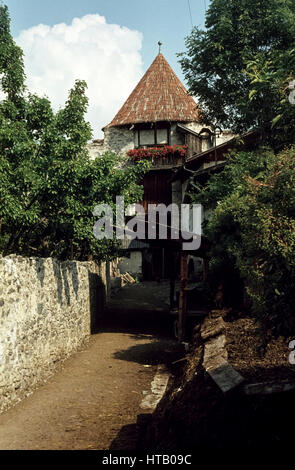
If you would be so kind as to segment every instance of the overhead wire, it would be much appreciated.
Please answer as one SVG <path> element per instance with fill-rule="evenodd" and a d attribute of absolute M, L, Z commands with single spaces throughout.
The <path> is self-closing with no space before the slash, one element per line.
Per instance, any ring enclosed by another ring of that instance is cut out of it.
<path fill-rule="evenodd" d="M 187 0 L 188 4 L 189 14 L 190 16 L 191 26 L 193 30 L 193 24 L 192 15 L 191 11 L 190 0 Z"/>
<path fill-rule="evenodd" d="M 191 8 L 190 1 L 191 0 L 187 0 L 189 13 L 191 25 L 191 26 L 193 30 L 193 21 Z M 205 9 L 204 13 L 206 14 L 207 8 L 207 2 L 208 1 L 204 0 L 204 11 Z"/>

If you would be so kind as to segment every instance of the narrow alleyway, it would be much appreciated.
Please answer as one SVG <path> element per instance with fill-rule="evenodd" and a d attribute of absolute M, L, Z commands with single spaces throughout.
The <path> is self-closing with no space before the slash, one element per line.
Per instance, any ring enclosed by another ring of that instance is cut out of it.
<path fill-rule="evenodd" d="M 151 383 L 157 371 L 158 365 L 168 363 L 179 356 L 179 346 L 164 330 L 164 336 L 159 336 L 160 326 L 157 322 L 157 318 L 143 318 L 138 322 L 126 318 L 119 325 L 118 319 L 106 325 L 96 334 L 92 336 L 86 347 L 67 360 L 52 378 L 32 394 L 14 407 L 0 415 L 0 449 L 100 449 L 105 450 L 110 448 L 125 449 L 134 449 L 137 433 L 136 420 L 138 414 L 151 412 L 141 408 L 140 404 L 151 389 Z M 166 330 L 166 320 L 161 326 Z M 124 429 L 130 429 L 126 436 Z"/>

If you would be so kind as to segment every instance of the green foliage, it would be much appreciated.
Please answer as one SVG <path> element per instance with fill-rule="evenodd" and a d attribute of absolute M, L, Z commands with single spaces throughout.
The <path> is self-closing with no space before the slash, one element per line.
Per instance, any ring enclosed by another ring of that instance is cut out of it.
<path fill-rule="evenodd" d="M 0 39 L 1 37 L 0 46 L 0 73 L 1 75 L 0 84 L 3 91 L 8 94 L 9 98 L 13 101 L 15 101 L 19 95 L 24 89 L 24 81 L 25 77 L 22 58 L 23 56 L 22 50 L 16 45 L 10 33 L 10 21 L 7 6 L 0 5 Z"/>
<path fill-rule="evenodd" d="M 192 195 L 193 199 L 204 204 L 212 210 L 205 227 L 205 233 L 212 243 L 212 252 L 211 269 L 220 276 L 219 282 L 223 280 L 227 273 L 238 273 L 244 282 L 252 302 L 252 308 L 254 315 L 277 333 L 295 333 L 295 317 L 294 313 L 295 291 L 295 147 L 276 154 L 266 148 L 256 152 L 241 152 L 232 155 L 230 162 L 222 173 L 211 178 L 208 185 L 197 195 Z"/>
<path fill-rule="evenodd" d="M 96 220 L 92 214 L 94 207 L 101 203 L 114 203 L 117 195 L 124 195 L 126 204 L 141 200 L 142 188 L 138 184 L 148 166 L 147 162 L 125 167 L 115 154 L 106 154 L 97 160 L 90 160 L 86 147 L 91 135 L 91 127 L 84 117 L 88 105 L 85 82 L 77 80 L 63 109 L 54 113 L 47 98 L 25 93 L 22 51 L 14 44 L 9 31 L 9 19 L 6 7 L 0 5 L 0 71 L 2 75 L 0 84 L 6 97 L 0 104 L 0 252 L 5 254 L 18 253 L 23 255 L 50 256 L 61 258 L 74 258 L 82 260 L 90 257 L 103 258 L 114 256 L 116 252 L 116 242 L 95 240 L 92 230 Z"/>
<path fill-rule="evenodd" d="M 266 142 L 279 149 L 286 142 L 295 143 L 295 136 L 293 123 L 295 116 L 295 106 L 289 103 L 287 87 L 294 74 L 295 26 L 295 0 L 212 0 L 206 15 L 206 31 L 196 27 L 186 39 L 187 52 L 180 55 L 180 61 L 191 93 L 198 97 L 203 114 L 203 118 L 206 123 L 216 123 L 239 133 L 254 127 L 260 129 Z"/>
<path fill-rule="evenodd" d="M 246 71 L 251 80 L 251 91 L 249 96 L 251 103 L 261 115 L 261 123 L 266 122 L 269 136 L 269 141 L 275 149 L 281 149 L 288 143 L 295 143 L 295 129 L 293 124 L 295 116 L 295 100 L 291 101 L 292 83 L 295 77 L 295 48 L 293 42 L 289 48 L 282 52 L 277 51 L 272 55 L 271 60 L 267 61 L 257 55 L 255 60 L 249 62 Z M 265 110 L 261 107 L 260 111 L 257 101 L 262 96 L 266 105 Z M 269 111 L 270 114 L 264 118 L 262 114 Z"/>
<path fill-rule="evenodd" d="M 203 114 L 203 120 L 208 124 L 218 124 L 239 133 L 255 128 L 259 130 L 262 142 L 272 149 L 263 148 L 254 152 L 239 152 L 233 155 L 222 173 L 211 178 L 207 187 L 192 195 L 192 200 L 202 203 L 211 213 L 204 232 L 212 243 L 211 272 L 216 279 L 215 286 L 225 280 L 228 290 L 236 290 L 235 278 L 242 278 L 252 302 L 253 313 L 279 332 L 295 331 L 294 301 L 295 261 L 294 249 L 295 237 L 295 147 L 285 150 L 286 145 L 295 145 L 295 104 L 290 98 L 295 72 L 295 0 L 212 0 L 206 16 L 206 31 L 196 27 L 186 40 L 187 52 L 180 55 L 180 61 L 191 93 L 198 97 Z"/>
<path fill-rule="evenodd" d="M 142 195 L 142 188 L 137 184 L 147 167 L 146 163 L 120 168 L 120 161 L 115 154 L 107 154 L 95 160 L 90 160 L 85 146 L 91 134 L 89 124 L 84 121 L 87 100 L 84 93 L 86 83 L 77 81 L 64 108 L 54 115 L 48 100 L 31 94 L 23 103 L 21 117 L 10 101 L 4 101 L 0 106 L 1 125 L 0 132 L 0 218 L 2 222 L 1 251 L 7 254 L 12 252 L 29 255 L 50 256 L 65 258 L 87 259 L 90 255 L 102 258 L 115 253 L 116 244 L 111 242 L 97 241 L 92 232 L 95 219 L 92 214 L 95 205 L 102 203 L 114 203 L 117 194 L 125 196 L 126 204 L 140 200 Z"/>

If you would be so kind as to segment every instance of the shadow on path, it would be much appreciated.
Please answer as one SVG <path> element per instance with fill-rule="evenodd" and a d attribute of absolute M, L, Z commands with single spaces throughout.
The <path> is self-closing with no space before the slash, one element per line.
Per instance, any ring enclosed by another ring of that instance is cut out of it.
<path fill-rule="evenodd" d="M 146 342 L 133 345 L 126 349 L 116 350 L 113 354 L 113 358 L 118 360 L 136 363 L 146 366 L 156 366 L 160 364 L 165 364 L 168 370 L 173 371 L 173 362 L 177 360 L 185 355 L 184 346 L 174 338 L 173 323 L 174 319 L 169 313 L 164 311 L 140 310 L 121 310 L 117 308 L 108 310 L 100 327 L 100 331 L 127 334 L 133 339 L 139 341 L 144 340 Z M 146 429 L 147 423 L 150 421 L 152 414 L 148 411 L 137 415 L 136 422 L 129 424 L 123 426 L 117 434 L 110 445 L 109 450 L 136 450 L 137 445 Z"/>
<path fill-rule="evenodd" d="M 174 341 L 164 340 L 160 340 L 158 339 L 152 342 L 144 344 L 140 344 L 133 346 L 126 350 L 116 351 L 113 356 L 116 359 L 135 362 L 141 364 L 155 365 L 162 364 L 168 364 L 178 359 L 183 352 L 183 347 L 179 344 Z"/>

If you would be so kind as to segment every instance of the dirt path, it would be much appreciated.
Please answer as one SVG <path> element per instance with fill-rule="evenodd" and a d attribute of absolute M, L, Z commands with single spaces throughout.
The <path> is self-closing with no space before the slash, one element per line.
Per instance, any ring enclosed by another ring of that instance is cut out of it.
<path fill-rule="evenodd" d="M 158 364 L 166 361 L 168 356 L 174 355 L 176 346 L 173 340 L 159 338 L 150 334 L 137 334 L 126 332 L 105 331 L 92 336 L 86 348 L 67 360 L 59 371 L 53 377 L 30 396 L 0 416 L 0 449 L 66 449 L 100 449 L 105 450 L 111 448 L 133 448 L 136 437 L 136 418 L 139 413 L 147 412 L 139 408 L 145 391 L 149 391 Z M 124 438 L 123 429 L 133 424 L 133 434 Z"/>

